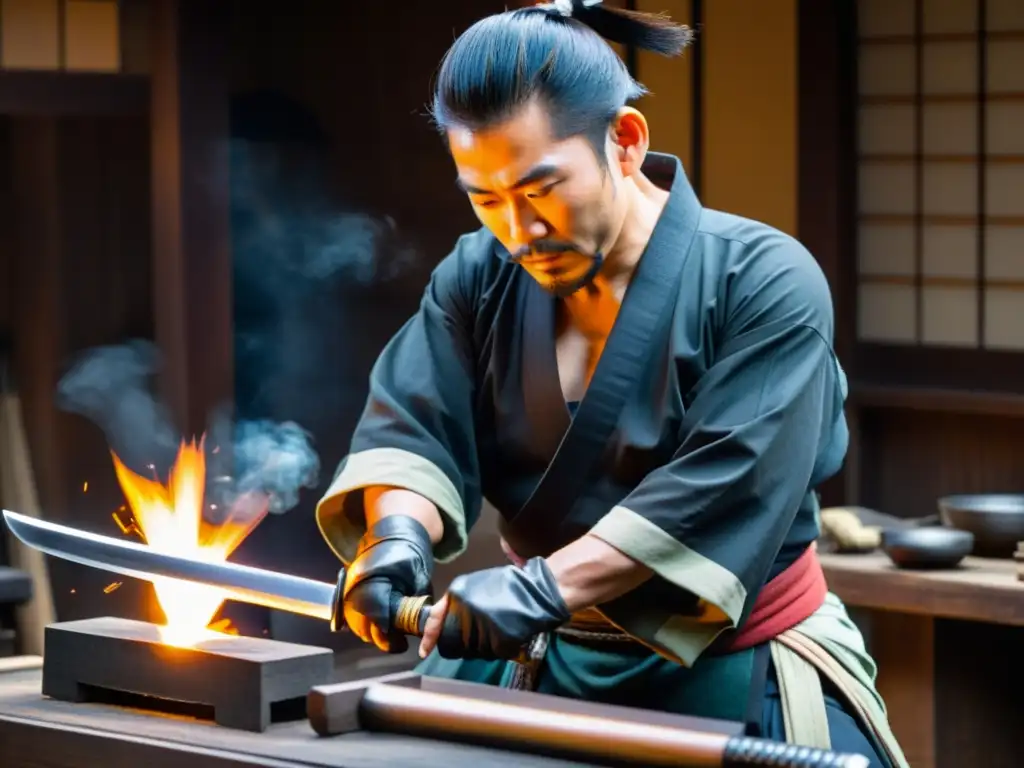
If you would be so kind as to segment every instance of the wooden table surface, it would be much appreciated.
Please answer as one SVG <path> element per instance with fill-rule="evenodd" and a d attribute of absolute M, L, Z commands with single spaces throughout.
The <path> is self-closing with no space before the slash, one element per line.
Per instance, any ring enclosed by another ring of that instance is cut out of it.
<path fill-rule="evenodd" d="M 885 553 L 866 554 L 821 554 L 820 558 L 831 590 L 849 606 L 928 616 L 1019 626 L 1024 626 L 1024 582 L 1018 579 L 1016 561 L 968 557 L 956 568 L 941 570 L 908 570 L 895 567 Z"/>
<path fill-rule="evenodd" d="M 500 768 L 580 768 L 591 764 L 390 734 L 364 732 L 334 737 L 318 737 L 305 720 L 273 725 L 261 734 L 222 728 L 206 721 L 97 704 L 75 704 L 42 697 L 40 669 L 0 672 L 0 764 L 5 768 L 94 768 L 98 766 L 145 766 L 152 768 L 235 768 L 379 768 L 383 766 L 414 766 L 418 768 L 450 768 L 477 764 Z"/>
<path fill-rule="evenodd" d="M 0 668 L 0 754 L 4 768 L 91 768 L 96 765 L 146 765 L 152 768 L 176 768 L 187 761 L 189 768 L 319 768 L 376 768 L 387 765 L 445 768 L 476 763 L 501 768 L 566 768 L 588 764 L 390 734 L 361 733 L 328 738 L 317 737 L 305 721 L 277 724 L 261 735 L 225 729 L 204 721 L 95 704 L 75 704 L 45 699 L 41 694 L 41 670 L 12 667 Z M 883 553 L 863 554 L 824 554 L 820 556 L 830 587 L 848 606 L 899 613 L 1024 627 L 1024 582 L 1017 579 L 1017 565 L 1014 561 L 967 558 L 958 568 L 934 571 L 898 570 Z"/>
<path fill-rule="evenodd" d="M 872 654 L 878 665 L 878 689 L 887 704 L 890 722 L 912 768 L 1017 768 L 1021 765 L 1019 737 L 1022 720 L 1020 698 L 1024 685 L 1024 664 L 1019 663 L 1024 630 L 1024 583 L 1017 578 L 1017 563 L 1010 559 L 966 558 L 958 568 L 930 571 L 898 570 L 883 552 L 862 555 L 844 554 L 820 555 L 830 589 L 850 607 L 860 610 Z"/>

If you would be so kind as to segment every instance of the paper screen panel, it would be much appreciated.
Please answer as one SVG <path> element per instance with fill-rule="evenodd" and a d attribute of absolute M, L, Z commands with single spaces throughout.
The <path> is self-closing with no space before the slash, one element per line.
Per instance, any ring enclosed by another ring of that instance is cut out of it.
<path fill-rule="evenodd" d="M 985 234 L 986 278 L 993 280 L 1003 280 L 1024 281 L 1024 226 L 986 226 Z M 1024 325 L 1024 316 L 1019 320 Z"/>
<path fill-rule="evenodd" d="M 927 41 L 922 44 L 922 92 L 926 95 L 956 95 L 977 94 L 978 62 L 978 45 L 974 42 L 944 42 Z"/>
<path fill-rule="evenodd" d="M 915 87 L 916 68 L 915 59 L 915 46 L 911 43 L 880 45 L 861 45 L 859 49 L 858 78 L 860 94 L 869 96 L 913 94 Z"/>
<path fill-rule="evenodd" d="M 115 72 L 120 69 L 120 44 L 118 4 L 109 0 L 67 0 L 65 7 L 65 69 L 76 71 Z"/>
<path fill-rule="evenodd" d="M 1024 351 L 1024 290 L 1009 288 L 1001 288 L 987 287 L 985 297 L 985 333 L 984 344 L 986 348 L 1007 350 Z"/>
<path fill-rule="evenodd" d="M 978 292 L 976 286 L 964 287 L 953 287 L 924 285 L 921 290 L 922 310 L 922 340 L 923 344 L 966 347 L 977 347 L 978 335 Z"/>
<path fill-rule="evenodd" d="M 895 343 L 916 343 L 916 295 L 913 285 L 874 283 L 863 283 L 859 286 L 858 297 L 858 338 L 863 341 Z"/>
<path fill-rule="evenodd" d="M 58 0 L 0 0 L 0 68 L 19 70 L 53 70 L 60 68 L 60 17 Z"/>
<path fill-rule="evenodd" d="M 976 228 L 972 226 L 931 224 L 926 223 L 922 228 L 922 274 L 926 278 L 936 277 L 943 278 L 956 278 L 976 280 L 978 275 L 978 242 Z"/>
<path fill-rule="evenodd" d="M 987 64 L 987 91 L 994 94 L 1005 93 L 1024 93 L 1024 43 L 1019 39 L 1012 40 L 989 40 L 986 46 Z M 1023 4 L 1024 0 L 1017 0 Z"/>
<path fill-rule="evenodd" d="M 914 0 L 859 0 L 856 4 L 858 32 L 861 37 L 873 37 L 893 35 L 908 35 L 914 33 L 915 9 Z"/>
<path fill-rule="evenodd" d="M 915 206 L 914 166 L 910 163 L 862 162 L 859 167 L 859 185 L 858 192 L 860 213 L 868 214 L 914 214 Z"/>
<path fill-rule="evenodd" d="M 987 0 L 986 9 L 986 28 L 990 31 L 1019 31 L 1024 30 L 1024 4 L 1019 0 Z"/>
<path fill-rule="evenodd" d="M 977 29 L 977 0 L 922 0 L 922 25 L 924 34 L 951 34 L 973 32 Z"/>
<path fill-rule="evenodd" d="M 977 150 L 977 106 L 972 103 L 928 103 L 923 105 L 922 123 L 923 133 L 922 139 L 923 151 L 926 155 L 957 154 L 974 154 Z"/>
<path fill-rule="evenodd" d="M 912 155 L 916 150 L 915 134 L 915 110 L 912 105 L 892 104 L 863 105 L 859 110 L 858 142 L 860 154 L 885 154 Z"/>
<path fill-rule="evenodd" d="M 1014 102 L 1004 102 L 995 101 L 986 103 L 986 153 L 993 156 L 1006 155 L 1024 156 L 1024 101 Z"/>
<path fill-rule="evenodd" d="M 858 273 L 862 275 L 880 275 L 913 277 L 915 273 L 915 234 L 913 226 L 902 224 L 878 224 L 865 222 L 860 225 L 858 235 Z"/>
<path fill-rule="evenodd" d="M 986 164 L 985 174 L 986 178 L 986 197 L 985 206 L 987 215 L 1001 217 L 1024 217 L 1024 164 L 1005 164 L 990 162 Z"/>
<path fill-rule="evenodd" d="M 978 181 L 977 163 L 924 162 L 922 170 L 923 176 L 923 193 L 922 210 L 925 215 L 973 216 L 978 213 L 977 195 Z"/>

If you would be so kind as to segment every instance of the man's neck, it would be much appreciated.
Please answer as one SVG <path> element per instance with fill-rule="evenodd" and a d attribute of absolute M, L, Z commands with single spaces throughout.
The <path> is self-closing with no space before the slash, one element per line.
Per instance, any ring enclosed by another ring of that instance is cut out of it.
<path fill-rule="evenodd" d="M 629 198 L 629 202 L 620 231 L 608 251 L 603 266 L 591 285 L 565 300 L 566 306 L 572 314 L 579 314 L 581 306 L 592 306 L 596 298 L 595 294 L 601 295 L 603 305 L 609 297 L 620 303 L 642 255 L 652 235 L 662 211 L 669 198 L 669 192 L 657 186 L 641 173 L 622 186 Z"/>

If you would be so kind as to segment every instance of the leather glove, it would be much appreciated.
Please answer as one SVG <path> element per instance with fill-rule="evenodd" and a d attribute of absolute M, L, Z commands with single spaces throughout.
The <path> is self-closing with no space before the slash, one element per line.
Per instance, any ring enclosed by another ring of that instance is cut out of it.
<path fill-rule="evenodd" d="M 459 576 L 450 584 L 446 614 L 436 646 L 439 655 L 445 658 L 515 660 L 535 635 L 554 629 L 569 620 L 570 614 L 561 595 L 554 577 L 544 558 L 537 557 L 527 561 L 522 567 L 511 565 L 493 568 Z"/>
<path fill-rule="evenodd" d="M 402 653 L 408 649 L 408 641 L 403 633 L 392 631 L 390 609 L 392 592 L 408 597 L 430 594 L 434 560 L 429 533 L 419 521 L 405 515 L 391 515 L 380 520 L 367 531 L 360 540 L 356 556 L 347 570 L 343 595 L 343 611 L 345 622 L 363 642 L 372 643 L 385 652 Z"/>

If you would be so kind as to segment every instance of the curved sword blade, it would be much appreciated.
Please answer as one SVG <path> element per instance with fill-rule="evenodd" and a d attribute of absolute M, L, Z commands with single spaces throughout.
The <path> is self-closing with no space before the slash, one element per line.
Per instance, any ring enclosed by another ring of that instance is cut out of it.
<path fill-rule="evenodd" d="M 226 598 L 330 621 L 332 617 L 335 585 L 285 574 L 222 561 L 206 561 L 160 552 L 147 545 L 99 535 L 44 521 L 3 509 L 5 522 L 13 534 L 27 545 L 55 557 L 151 582 L 167 579 L 205 585 L 222 591 Z"/>

